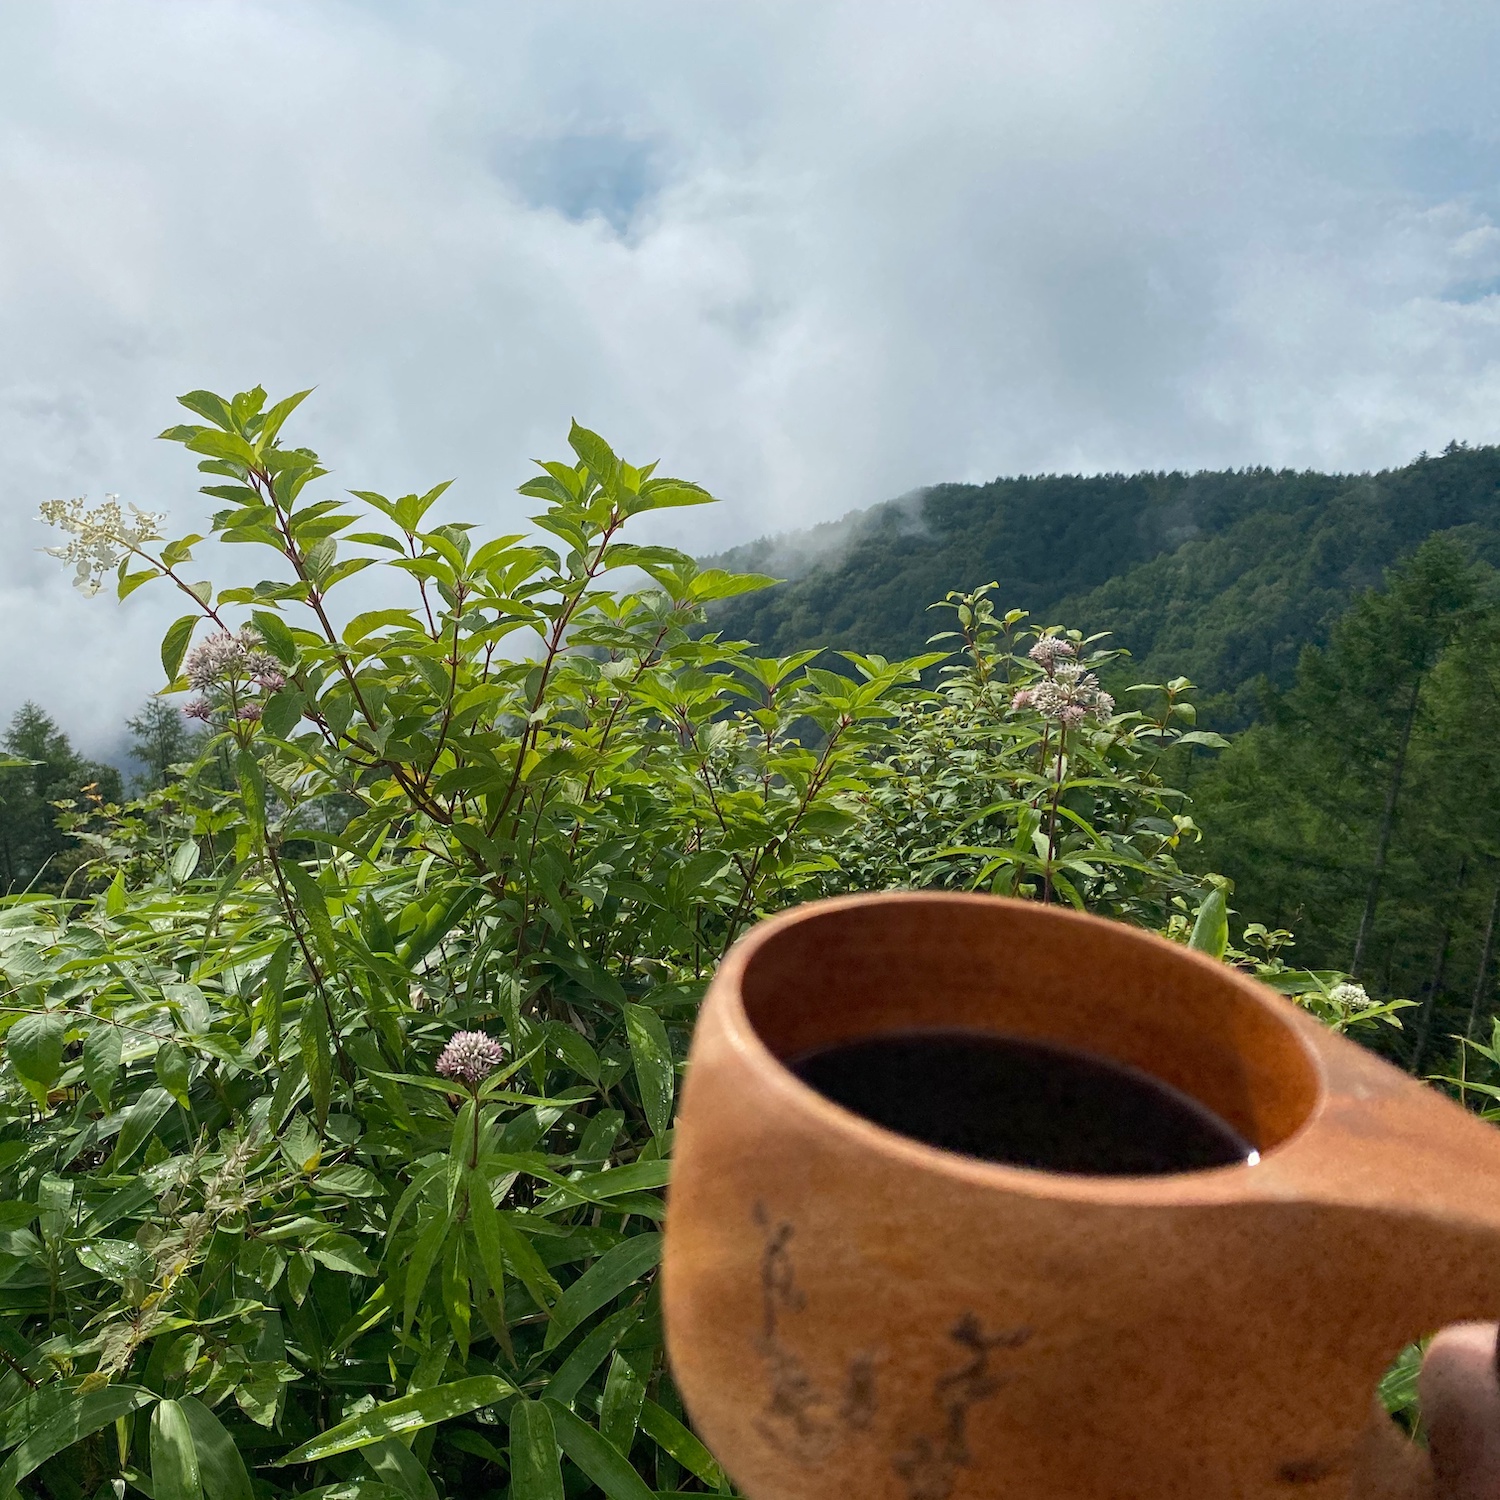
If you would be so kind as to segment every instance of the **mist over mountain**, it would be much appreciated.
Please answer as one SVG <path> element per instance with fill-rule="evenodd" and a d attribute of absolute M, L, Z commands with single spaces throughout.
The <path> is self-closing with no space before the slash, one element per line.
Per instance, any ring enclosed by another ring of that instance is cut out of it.
<path fill-rule="evenodd" d="M 716 556 L 716 565 L 770 572 L 784 583 L 728 603 L 715 614 L 715 628 L 781 653 L 816 644 L 904 656 L 945 625 L 928 607 L 949 592 L 995 581 L 1001 608 L 1024 608 L 1041 622 L 1111 633 L 1134 656 L 1133 672 L 1151 681 L 1182 674 L 1194 679 L 1221 724 L 1239 724 L 1253 715 L 1259 676 L 1287 687 L 1304 645 L 1321 644 L 1350 599 L 1435 532 L 1455 532 L 1477 559 L 1500 562 L 1500 447 L 1451 444 L 1444 454 L 1369 475 L 1268 469 L 1001 478 L 986 484 L 939 484 L 810 531 L 763 539 Z"/>

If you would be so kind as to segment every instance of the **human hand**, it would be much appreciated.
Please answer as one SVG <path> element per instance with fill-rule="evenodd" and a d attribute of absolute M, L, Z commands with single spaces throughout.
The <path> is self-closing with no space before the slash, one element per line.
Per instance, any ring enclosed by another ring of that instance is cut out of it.
<path fill-rule="evenodd" d="M 1380 1411 L 1364 1440 L 1357 1464 L 1353 1494 L 1360 1500 L 1500 1500 L 1500 1368 L 1497 1364 L 1497 1324 L 1465 1322 L 1439 1331 L 1427 1350 L 1419 1377 L 1418 1394 L 1429 1446 L 1425 1455 Z"/>

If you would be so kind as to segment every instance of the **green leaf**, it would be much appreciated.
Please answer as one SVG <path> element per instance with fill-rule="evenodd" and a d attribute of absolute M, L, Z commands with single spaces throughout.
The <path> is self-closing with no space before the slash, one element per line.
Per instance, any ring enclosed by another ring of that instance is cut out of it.
<path fill-rule="evenodd" d="M 111 917 L 118 917 L 124 913 L 127 908 L 128 902 L 123 870 L 118 870 L 106 891 L 105 904 L 106 914 Z"/>
<path fill-rule="evenodd" d="M 153 1134 L 157 1126 L 172 1106 L 173 1100 L 165 1090 L 160 1088 L 149 1088 L 126 1110 L 113 1154 L 108 1164 L 110 1171 L 118 1171 L 126 1165 Z"/>
<path fill-rule="evenodd" d="M 436 1488 L 421 1462 L 402 1441 L 395 1438 L 384 1438 L 359 1450 L 361 1460 L 384 1482 L 388 1490 L 404 1500 L 438 1500 Z"/>
<path fill-rule="evenodd" d="M 371 1264 L 362 1247 L 351 1235 L 337 1234 L 321 1240 L 311 1247 L 311 1253 L 314 1259 L 330 1269 L 348 1274 L 371 1276 L 376 1275 L 376 1268 Z"/>
<path fill-rule="evenodd" d="M 193 390 L 177 398 L 179 404 L 210 421 L 227 433 L 234 429 L 234 421 L 229 403 L 216 394 L 205 390 Z M 195 431 L 198 429 L 184 429 L 188 431 Z"/>
<path fill-rule="evenodd" d="M 332 1094 L 333 1062 L 330 1032 L 325 1004 L 320 994 L 313 993 L 306 996 L 301 1009 L 298 1028 L 299 1049 L 320 1132 L 325 1127 Z"/>
<path fill-rule="evenodd" d="M 198 1458 L 191 1430 L 186 1415 L 176 1400 L 161 1400 L 152 1415 L 150 1441 L 151 1476 L 154 1500 L 203 1500 Z"/>
<path fill-rule="evenodd" d="M 560 1296 L 560 1289 L 541 1261 L 528 1239 L 516 1228 L 508 1215 L 496 1213 L 496 1224 L 502 1250 L 509 1264 L 539 1307 L 546 1311 Z"/>
<path fill-rule="evenodd" d="M 302 718 L 305 705 L 305 695 L 294 687 L 289 686 L 272 694 L 264 701 L 261 722 L 264 732 L 273 738 L 284 739 L 290 735 Z"/>
<path fill-rule="evenodd" d="M 383 1439 L 413 1432 L 518 1395 L 515 1386 L 498 1376 L 474 1376 L 421 1391 L 378 1405 L 328 1430 L 300 1446 L 280 1460 L 282 1466 L 309 1463 L 363 1447 Z"/>
<path fill-rule="evenodd" d="M 247 817 L 257 834 L 262 834 L 265 828 L 267 801 L 264 773 L 254 753 L 248 748 L 240 748 L 235 759 L 236 778 Z M 290 868 L 292 862 L 288 861 L 286 868 Z"/>
<path fill-rule="evenodd" d="M 110 1109 L 112 1097 L 119 1074 L 123 1052 L 121 1032 L 116 1026 L 100 1022 L 92 1027 L 85 1038 L 82 1055 L 82 1065 L 86 1083 L 106 1110 Z"/>
<path fill-rule="evenodd" d="M 1227 899 L 1223 887 L 1215 886 L 1205 896 L 1199 906 L 1189 943 L 1191 948 L 1204 952 L 1216 959 L 1222 960 L 1227 949 L 1229 936 Z"/>
<path fill-rule="evenodd" d="M 190 879 L 198 867 L 201 855 L 200 847 L 196 839 L 189 838 L 183 841 L 174 852 L 170 866 L 170 870 L 173 880 L 180 884 Z"/>
<path fill-rule="evenodd" d="M 5 1046 L 13 1067 L 28 1091 L 45 1107 L 49 1090 L 62 1071 L 64 1042 L 67 1020 L 65 1012 L 30 1012 L 20 1017 L 5 1034 Z"/>
<path fill-rule="evenodd" d="M 189 1088 L 190 1082 L 190 1065 L 185 1052 L 175 1041 L 167 1040 L 159 1046 L 155 1059 L 154 1070 L 159 1081 L 176 1102 L 185 1109 L 190 1108 Z"/>
<path fill-rule="evenodd" d="M 629 1238 L 606 1253 L 575 1282 L 567 1288 L 553 1309 L 544 1344 L 545 1349 L 552 1349 L 589 1316 L 612 1300 L 660 1262 L 663 1237 L 657 1233 L 646 1233 Z"/>
<path fill-rule="evenodd" d="M 551 1412 L 542 1402 L 523 1399 L 512 1405 L 509 1421 L 509 1456 L 511 1481 L 510 1500 L 564 1500 L 559 1451 Z"/>
<path fill-rule="evenodd" d="M 330 961 L 335 957 L 336 945 L 333 928 L 325 897 L 315 878 L 297 861 L 288 859 L 282 862 L 282 871 L 296 898 L 296 904 L 323 958 Z"/>
<path fill-rule="evenodd" d="M 654 1135 L 661 1137 L 670 1126 L 675 1081 L 669 1041 L 660 1017 L 651 1008 L 637 1004 L 625 1004 L 624 1011 L 627 1038 L 644 1109 Z"/>
<path fill-rule="evenodd" d="M 611 1500 L 656 1500 L 654 1493 L 644 1482 L 625 1458 L 594 1429 L 565 1407 L 549 1401 L 546 1404 L 563 1451 Z"/>
<path fill-rule="evenodd" d="M 602 437 L 596 433 L 579 425 L 576 420 L 571 423 L 568 442 L 581 461 L 586 465 L 595 479 L 606 484 L 613 479 L 619 470 L 619 460 Z"/>
<path fill-rule="evenodd" d="M 641 1321 L 644 1310 L 639 1303 L 622 1309 L 594 1327 L 573 1349 L 545 1387 L 543 1395 L 566 1404 L 571 1404 L 596 1370 L 612 1352 Z"/>
<path fill-rule="evenodd" d="M 286 666 L 291 667 L 296 665 L 298 658 L 298 649 L 291 631 L 279 614 L 266 610 L 254 610 L 251 617 L 254 628 L 264 641 L 266 648 Z"/>
<path fill-rule="evenodd" d="M 633 1443 L 645 1394 L 645 1381 L 628 1358 L 617 1350 L 613 1357 L 604 1387 L 600 1417 L 600 1433 L 610 1445 L 628 1457 Z"/>
<path fill-rule="evenodd" d="M 79 1248 L 78 1257 L 81 1263 L 120 1285 L 132 1279 L 146 1281 L 151 1275 L 152 1263 L 150 1255 L 133 1241 L 95 1239 Z"/>
<path fill-rule="evenodd" d="M 170 683 L 176 681 L 191 638 L 200 616 L 188 615 L 178 618 L 166 631 L 161 642 L 160 655 L 166 679 Z"/>
<path fill-rule="evenodd" d="M 156 1400 L 156 1393 L 129 1385 L 114 1385 L 87 1393 L 72 1391 L 60 1400 L 50 1397 L 47 1389 L 34 1393 L 6 1413 L 6 1429 L 13 1430 L 16 1424 L 15 1413 L 33 1409 L 38 1415 L 24 1426 L 25 1437 L 0 1469 L 0 1496 L 10 1496 L 18 1483 L 51 1457 L 103 1427 Z"/>
<path fill-rule="evenodd" d="M 470 1233 L 478 1250 L 485 1275 L 500 1307 L 504 1307 L 505 1276 L 498 1221 L 487 1179 L 481 1171 L 474 1171 L 470 1176 L 468 1191 Z"/>
<path fill-rule="evenodd" d="M 195 1397 L 183 1396 L 178 1403 L 188 1423 L 198 1462 L 200 1481 L 210 1500 L 253 1500 L 252 1482 L 240 1453 L 229 1433 L 207 1406 Z"/>
<path fill-rule="evenodd" d="M 447 1212 L 438 1212 L 418 1236 L 405 1270 L 403 1322 L 408 1331 L 412 1328 L 430 1275 L 445 1241 L 451 1219 Z"/>
<path fill-rule="evenodd" d="M 707 1448 L 685 1425 L 660 1406 L 648 1399 L 642 1403 L 639 1426 L 654 1442 L 707 1485 L 717 1489 L 722 1485 L 725 1477 L 722 1469 Z"/>

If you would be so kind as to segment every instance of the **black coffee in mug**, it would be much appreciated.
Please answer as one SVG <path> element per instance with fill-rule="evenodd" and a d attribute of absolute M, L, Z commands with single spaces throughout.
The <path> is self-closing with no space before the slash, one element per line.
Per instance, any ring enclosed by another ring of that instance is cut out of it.
<path fill-rule="evenodd" d="M 883 1127 L 941 1149 L 1010 1165 L 1069 1174 L 1142 1176 L 1192 1171 L 1258 1160 L 1256 1149 L 1216 1114 L 1182 1092 L 1136 1068 L 1091 1053 L 963 1028 L 886 1033 L 812 1051 L 787 1062 L 791 1071 L 830 1100 Z"/>

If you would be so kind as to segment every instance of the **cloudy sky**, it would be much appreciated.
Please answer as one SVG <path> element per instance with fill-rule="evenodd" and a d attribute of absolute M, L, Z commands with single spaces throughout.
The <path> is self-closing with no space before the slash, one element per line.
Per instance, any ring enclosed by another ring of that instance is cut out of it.
<path fill-rule="evenodd" d="M 701 549 L 830 518 L 928 482 L 1022 472 L 1242 465 L 1375 469 L 1458 439 L 1500 441 L 1500 8 L 1486 3 L 1080 3 L 1033 0 L 613 0 L 528 3 L 346 0 L 0 0 L 0 715 L 35 697 L 90 749 L 114 745 L 122 718 L 159 685 L 155 641 L 176 607 L 144 590 L 124 605 L 73 595 L 33 516 L 41 499 L 115 491 L 186 526 L 201 513 L 189 464 L 154 439 L 186 388 L 319 387 L 294 429 L 352 487 L 399 491 L 455 476 L 453 513 L 513 528 L 528 507 L 513 494 L 531 458 L 559 455 L 570 416 L 602 430 L 625 455 L 708 484 L 724 505 L 675 515 L 663 539 Z"/>

